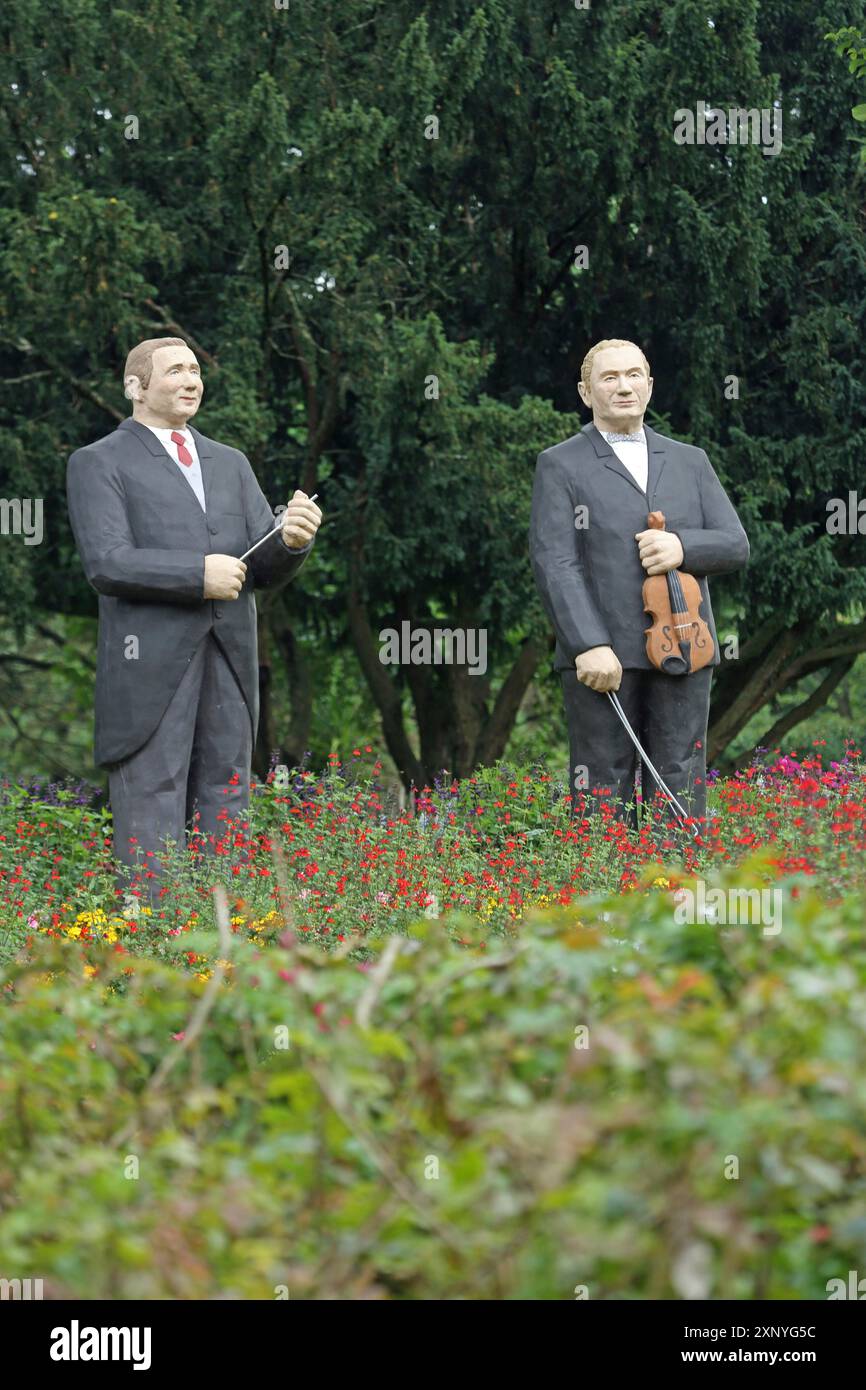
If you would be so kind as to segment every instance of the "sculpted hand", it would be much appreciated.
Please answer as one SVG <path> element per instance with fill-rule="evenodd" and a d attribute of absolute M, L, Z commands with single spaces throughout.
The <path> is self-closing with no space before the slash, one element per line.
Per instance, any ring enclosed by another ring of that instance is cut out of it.
<path fill-rule="evenodd" d="M 610 646 L 598 646 L 578 655 L 575 659 L 575 668 L 578 681 L 601 693 L 611 690 L 618 690 L 621 682 L 622 672 L 621 664 Z"/>
<path fill-rule="evenodd" d="M 322 511 L 302 490 L 296 490 L 283 515 L 281 535 L 286 545 L 293 549 L 302 550 L 315 536 L 322 519 Z"/>
<path fill-rule="evenodd" d="M 242 588 L 246 573 L 246 564 L 235 557 L 218 553 L 205 555 L 204 599 L 233 600 L 237 598 Z"/>
<path fill-rule="evenodd" d="M 636 534 L 635 538 L 639 543 L 640 561 L 649 576 L 663 574 L 680 566 L 683 560 L 683 547 L 677 535 L 665 530 L 649 529 Z"/>

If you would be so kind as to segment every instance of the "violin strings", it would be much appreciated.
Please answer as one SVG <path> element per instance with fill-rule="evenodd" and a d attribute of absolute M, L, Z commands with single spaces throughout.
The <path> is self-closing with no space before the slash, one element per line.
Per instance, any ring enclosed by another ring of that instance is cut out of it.
<path fill-rule="evenodd" d="M 668 586 L 671 603 L 672 613 L 683 613 L 687 611 L 687 605 L 677 571 L 668 571 Z"/>

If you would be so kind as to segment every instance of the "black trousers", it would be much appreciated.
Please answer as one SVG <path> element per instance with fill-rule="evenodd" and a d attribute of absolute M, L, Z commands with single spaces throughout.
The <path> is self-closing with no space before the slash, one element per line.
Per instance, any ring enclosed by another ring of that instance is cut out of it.
<path fill-rule="evenodd" d="M 251 718 L 238 681 L 217 640 L 209 633 L 197 648 L 153 735 L 141 749 L 109 770 L 109 791 L 114 824 L 114 853 L 120 863 L 140 869 L 144 880 L 140 888 L 155 904 L 166 878 L 161 856 L 166 838 L 183 848 L 188 824 L 197 813 L 203 853 L 214 855 L 213 841 L 226 835 L 226 817 L 236 818 L 248 809 L 253 734 Z M 118 874 L 117 887 L 125 887 L 128 877 Z"/>
<path fill-rule="evenodd" d="M 618 697 L 624 712 L 662 779 L 691 815 L 703 819 L 706 815 L 706 740 L 713 667 L 683 677 L 669 676 L 655 669 L 624 669 Z M 570 750 L 569 789 L 577 813 L 586 793 L 589 806 L 608 801 L 618 819 L 637 827 L 636 809 L 626 809 L 634 801 L 636 764 L 641 760 L 607 696 L 579 683 L 573 668 L 561 672 Z M 664 802 L 645 766 L 642 771 L 642 796 L 645 807 L 656 793 L 655 809 Z"/>

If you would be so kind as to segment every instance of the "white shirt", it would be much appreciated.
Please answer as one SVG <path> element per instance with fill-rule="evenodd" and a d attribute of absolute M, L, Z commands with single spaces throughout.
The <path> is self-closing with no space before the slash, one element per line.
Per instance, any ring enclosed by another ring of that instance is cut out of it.
<path fill-rule="evenodd" d="M 155 434 L 192 488 L 203 510 L 206 511 L 205 497 L 200 463 L 192 433 L 188 428 L 176 430 L 154 427 L 146 426 Z M 187 449 L 194 460 L 190 466 L 180 463 L 178 445 L 171 439 L 172 433 L 178 433 L 182 435 Z"/>
<path fill-rule="evenodd" d="M 641 427 L 639 439 L 633 442 L 629 441 L 618 441 L 612 444 L 609 437 L 612 432 L 602 432 L 604 437 L 609 443 L 611 448 L 630 473 L 641 490 L 646 494 L 648 475 L 648 448 L 644 430 Z"/>

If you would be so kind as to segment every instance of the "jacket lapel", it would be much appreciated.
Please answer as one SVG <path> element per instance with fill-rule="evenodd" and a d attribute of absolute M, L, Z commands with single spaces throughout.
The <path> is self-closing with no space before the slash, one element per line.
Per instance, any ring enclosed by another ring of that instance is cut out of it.
<path fill-rule="evenodd" d="M 592 444 L 596 454 L 606 467 L 621 477 L 643 498 L 644 494 L 630 472 L 622 463 L 604 437 L 594 424 L 591 423 L 583 427 L 583 432 Z"/>
<path fill-rule="evenodd" d="M 189 428 L 194 438 L 200 463 L 207 514 L 212 512 L 212 491 L 214 480 L 214 470 L 213 453 L 210 441 L 196 429 L 190 425 Z"/>
<path fill-rule="evenodd" d="M 187 504 L 191 503 L 198 515 L 204 520 L 205 515 L 193 490 L 181 475 L 177 463 L 171 458 L 159 439 L 151 430 L 130 416 L 118 424 L 118 429 L 127 430 L 138 438 L 151 455 L 158 461 L 171 480 L 172 494 L 177 497 L 182 497 Z M 212 470 L 213 459 L 210 443 L 201 433 L 190 426 L 195 442 L 200 462 L 206 506 L 210 510 L 212 485 L 213 481 Z"/>
<path fill-rule="evenodd" d="M 654 509 L 654 500 L 667 459 L 664 438 L 645 424 L 644 428 L 647 440 L 648 450 L 648 466 L 647 497 L 650 512 Z"/>
<path fill-rule="evenodd" d="M 666 461 L 666 455 L 663 437 L 644 424 L 647 443 L 648 467 L 647 489 L 645 495 L 630 472 L 621 461 L 595 425 L 591 423 L 583 427 L 582 431 L 592 444 L 596 454 L 606 467 L 623 478 L 641 497 L 646 499 L 649 511 L 653 509 L 653 501 Z"/>

